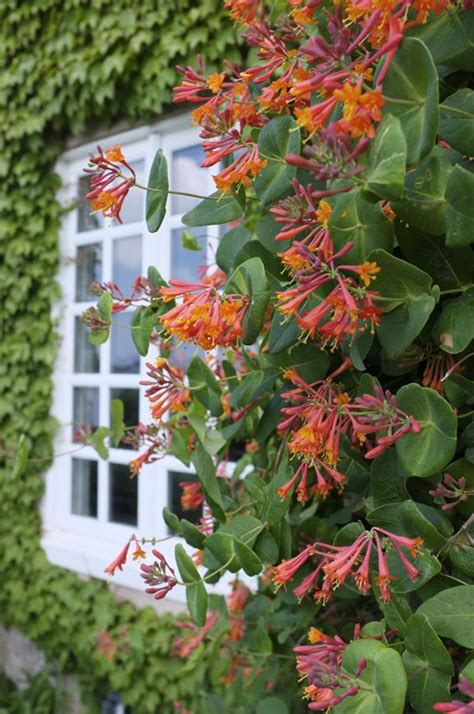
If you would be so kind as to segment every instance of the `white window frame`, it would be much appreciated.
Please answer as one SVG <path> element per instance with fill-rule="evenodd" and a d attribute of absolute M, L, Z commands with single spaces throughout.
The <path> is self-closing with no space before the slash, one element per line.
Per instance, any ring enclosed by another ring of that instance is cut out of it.
<path fill-rule="evenodd" d="M 162 508 L 168 504 L 168 471 L 195 473 L 173 457 L 167 456 L 151 465 L 145 466 L 138 477 L 138 523 L 136 527 L 107 522 L 104 511 L 108 496 L 108 463 L 127 464 L 136 454 L 130 450 L 110 448 L 109 462 L 100 461 L 92 447 L 85 446 L 72 457 L 98 460 L 98 518 L 71 515 L 72 456 L 58 456 L 46 475 L 46 492 L 42 503 L 43 531 L 42 543 L 50 562 L 84 575 L 108 580 L 112 583 L 144 591 L 144 584 L 139 575 L 139 567 L 131 561 L 111 579 L 103 570 L 117 555 L 132 533 L 140 537 L 166 538 L 169 534 L 161 515 Z M 107 275 L 107 266 L 111 266 L 111 244 L 115 238 L 142 235 L 142 275 L 149 265 L 156 265 L 165 279 L 170 279 L 171 255 L 171 230 L 182 226 L 181 215 L 171 215 L 171 196 L 166 216 L 158 234 L 149 234 L 144 221 L 77 232 L 77 210 L 67 213 L 62 224 L 60 240 L 61 265 L 58 277 L 63 296 L 54 309 L 61 341 L 54 376 L 54 398 L 52 412 L 60 424 L 55 441 L 55 455 L 73 451 L 79 445 L 72 443 L 72 386 L 99 386 L 99 425 L 107 424 L 110 387 L 139 388 L 139 380 L 146 377 L 145 362 L 152 360 L 157 351 L 152 347 L 147 357 L 140 359 L 140 373 L 123 375 L 104 373 L 104 362 L 110 363 L 110 343 L 101 346 L 101 372 L 96 374 L 74 373 L 74 319 L 92 303 L 75 303 L 75 252 L 77 246 L 102 241 L 103 249 L 103 268 Z M 144 159 L 144 175 L 148 176 L 155 153 L 160 147 L 166 156 L 170 172 L 170 186 L 173 186 L 172 152 L 199 144 L 198 131 L 191 127 L 189 115 L 169 117 L 153 126 L 146 126 L 104 138 L 99 142 L 105 147 L 120 144 L 128 162 Z M 62 181 L 59 199 L 65 207 L 76 199 L 78 182 L 90 152 L 95 153 L 97 141 L 68 150 L 55 167 Z M 173 537 L 156 545 L 174 567 L 174 547 L 183 539 Z M 218 239 L 218 228 L 209 229 L 207 253 L 208 262 L 213 261 Z M 149 406 L 144 396 L 144 388 L 140 386 L 139 407 L 140 420 L 146 423 L 149 419 Z M 207 183 L 196 188 L 197 194 L 208 195 L 215 189 L 210 170 Z M 185 602 L 184 588 L 176 587 L 168 597 L 171 601 Z M 226 579 L 210 589 L 220 593 L 228 592 L 228 583 Z M 186 546 L 189 553 L 195 550 Z"/>

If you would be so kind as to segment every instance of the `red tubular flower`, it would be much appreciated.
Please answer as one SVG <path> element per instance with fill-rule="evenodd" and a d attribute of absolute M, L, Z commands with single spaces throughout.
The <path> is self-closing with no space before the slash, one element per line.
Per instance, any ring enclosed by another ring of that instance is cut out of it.
<path fill-rule="evenodd" d="M 162 599 L 167 595 L 169 591 L 173 589 L 177 583 L 174 571 L 166 560 L 165 556 L 155 549 L 151 550 L 155 558 L 154 562 L 150 565 L 146 564 L 141 564 L 140 568 L 141 572 L 141 576 L 149 587 L 145 589 L 146 593 L 154 595 L 154 598 L 158 600 Z"/>
<path fill-rule="evenodd" d="M 139 383 L 149 388 L 144 393 L 150 402 L 152 415 L 154 419 L 161 420 L 168 410 L 175 412 L 184 410 L 190 401 L 190 393 L 183 383 L 184 375 L 183 371 L 175 367 L 170 366 L 164 358 L 156 358 L 155 364 L 147 363 L 147 373 L 151 380 L 143 380 Z"/>
<path fill-rule="evenodd" d="M 126 562 L 128 553 L 130 546 L 130 539 L 122 549 L 116 558 L 105 568 L 104 572 L 113 576 L 117 569 L 122 570 Z"/>
<path fill-rule="evenodd" d="M 474 496 L 474 489 L 466 489 L 466 479 L 463 477 L 456 479 L 448 473 L 442 475 L 442 482 L 438 483 L 437 488 L 429 491 L 429 494 L 435 498 L 451 499 L 451 502 L 445 503 L 441 506 L 442 510 L 446 511 L 456 507 L 459 503 L 463 503 L 467 501 L 469 497 Z"/>
<path fill-rule="evenodd" d="M 192 652 L 198 647 L 220 617 L 217 612 L 208 613 L 205 625 L 200 628 L 191 622 L 179 621 L 176 623 L 177 627 L 185 631 L 187 633 L 182 637 L 175 639 L 172 646 L 171 655 L 175 657 L 179 657 L 186 660 Z"/>
<path fill-rule="evenodd" d="M 183 510 L 188 511 L 198 510 L 202 505 L 204 501 L 204 496 L 201 490 L 201 485 L 199 481 L 195 482 L 180 482 L 179 486 L 182 490 L 180 501 Z"/>
<path fill-rule="evenodd" d="M 85 198 L 90 201 L 93 211 L 101 211 L 106 218 L 116 218 L 121 224 L 120 212 L 124 199 L 136 181 L 136 173 L 124 157 L 119 146 L 114 146 L 103 152 L 102 148 L 98 146 L 98 156 L 91 155 L 89 161 L 89 167 L 83 170 L 90 176 L 90 189 Z M 125 177 L 123 174 L 124 169 L 129 173 Z"/>
<path fill-rule="evenodd" d="M 242 25 L 248 25 L 253 21 L 261 4 L 261 0 L 225 0 L 224 6 L 229 12 L 230 18 Z"/>
<path fill-rule="evenodd" d="M 160 288 L 165 301 L 180 296 L 184 299 L 181 303 L 160 317 L 161 322 L 168 333 L 176 336 L 181 342 L 192 342 L 207 350 L 213 349 L 217 346 L 229 347 L 234 346 L 244 333 L 242 322 L 248 308 L 248 300 L 245 296 L 234 294 L 221 295 L 213 288 L 202 283 L 191 283 L 179 281 L 170 281 L 170 288 Z"/>
<path fill-rule="evenodd" d="M 458 688 L 461 693 L 470 698 L 471 701 L 452 700 L 450 703 L 436 703 L 433 707 L 434 711 L 456 714 L 474 714 L 474 684 L 466 678 L 460 678 L 458 685 Z"/>

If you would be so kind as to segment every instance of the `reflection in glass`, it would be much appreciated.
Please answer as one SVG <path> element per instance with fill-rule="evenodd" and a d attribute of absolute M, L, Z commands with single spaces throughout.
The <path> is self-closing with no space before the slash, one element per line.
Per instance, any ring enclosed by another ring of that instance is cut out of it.
<path fill-rule="evenodd" d="M 138 478 L 130 478 L 130 471 L 128 465 L 118 464 L 109 464 L 109 521 L 119 523 L 133 525 L 137 525 L 138 497 Z"/>
<path fill-rule="evenodd" d="M 172 178 L 174 190 L 201 195 L 207 195 L 208 169 L 201 168 L 201 164 L 206 157 L 200 144 L 173 152 L 172 165 Z M 180 214 L 189 210 L 199 203 L 199 199 L 192 198 L 187 196 L 172 195 L 172 214 Z"/>
<path fill-rule="evenodd" d="M 168 508 L 180 518 L 184 518 L 193 523 L 198 524 L 202 515 L 202 506 L 195 510 L 184 510 L 181 504 L 182 489 L 179 485 L 180 482 L 190 482 L 194 483 L 198 481 L 197 475 L 174 471 L 168 471 Z"/>
<path fill-rule="evenodd" d="M 77 228 L 78 232 L 82 232 L 101 228 L 104 224 L 104 220 L 102 214 L 99 212 L 92 213 L 90 204 L 85 197 L 90 190 L 90 178 L 87 176 L 82 176 L 78 182 L 78 198 L 77 221 Z"/>
<path fill-rule="evenodd" d="M 84 426 L 90 426 L 93 430 L 97 428 L 99 420 L 99 388 L 91 387 L 74 387 L 73 392 L 73 432 L 76 432 L 79 427 Z M 73 436 L 73 440 L 78 441 Z"/>
<path fill-rule="evenodd" d="M 79 373 L 97 373 L 100 369 L 100 356 L 99 347 L 91 344 L 89 337 L 89 330 L 76 316 L 74 329 L 75 333 L 74 344 L 75 344 L 74 359 L 74 372 Z"/>
<path fill-rule="evenodd" d="M 139 390 L 131 388 L 112 388 L 110 391 L 110 399 L 119 399 L 123 402 L 124 408 L 124 422 L 126 427 L 138 425 L 139 419 Z M 121 442 L 119 446 L 121 448 L 132 448 L 130 446 Z"/>
<path fill-rule="evenodd" d="M 94 243 L 78 247 L 76 259 L 76 302 L 90 301 L 91 294 L 89 290 L 91 283 L 95 281 L 102 282 L 102 243 Z"/>
<path fill-rule="evenodd" d="M 113 316 L 111 332 L 110 369 L 111 373 L 139 373 L 139 356 L 132 340 L 130 324 L 132 315 L 129 311 L 122 313 L 118 313 Z"/>
<path fill-rule="evenodd" d="M 134 236 L 113 240 L 113 247 L 112 280 L 125 295 L 129 295 L 136 277 L 142 273 L 142 245 L 140 236 Z"/>
<path fill-rule="evenodd" d="M 73 458 L 72 461 L 72 485 L 71 512 L 76 515 L 93 517 L 97 518 L 98 478 L 98 465 L 97 461 Z"/>
<path fill-rule="evenodd" d="M 179 229 L 172 230 L 171 258 L 171 273 L 173 279 L 193 282 L 200 281 L 199 268 L 207 265 L 207 228 L 205 228 L 187 229 L 193 233 L 201 246 L 201 251 L 195 251 L 184 248 L 181 237 L 183 231 Z"/>

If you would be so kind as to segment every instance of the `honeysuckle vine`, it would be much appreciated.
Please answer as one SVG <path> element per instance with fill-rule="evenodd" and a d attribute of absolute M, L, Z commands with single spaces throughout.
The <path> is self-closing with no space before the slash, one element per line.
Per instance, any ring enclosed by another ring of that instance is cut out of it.
<path fill-rule="evenodd" d="M 462 695 L 471 692 L 464 682 L 474 677 L 466 652 L 474 646 L 468 625 L 472 617 L 474 562 L 470 515 L 474 503 L 472 342 L 474 338 L 474 291 L 472 245 L 473 145 L 468 123 L 474 112 L 468 28 L 474 12 L 469 1 L 282 0 L 269 7 L 259 0 L 227 0 L 226 5 L 250 50 L 248 67 L 223 60 L 222 70 L 208 72 L 201 57 L 194 66 L 178 67 L 183 81 L 175 90 L 175 103 L 193 103 L 192 120 L 200 128 L 205 166 L 213 170 L 216 191 L 183 216 L 183 226 L 227 226 L 215 253 L 216 266 L 204 267 L 194 281 L 164 280 L 155 266 L 136 280 L 128 297 L 110 283 L 94 286 L 99 301 L 82 316 L 96 345 L 107 340 L 114 313 L 133 308 L 132 337 L 140 354 L 147 357 L 147 379 L 142 382 L 150 408 L 150 422 L 125 429 L 121 407 L 112 407 L 112 426 L 83 436 L 103 454 L 108 435 L 116 445 L 125 438 L 138 452 L 129 465 L 133 475 L 168 453 L 196 471 L 197 481 L 181 481 L 181 510 L 193 513 L 193 522 L 164 509 L 163 517 L 170 531 L 186 541 L 175 546 L 176 567 L 150 540 L 128 542 L 106 570 L 110 575 L 126 564 L 132 542 L 148 594 L 160 600 L 182 584 L 193 621 L 174 647 L 185 658 L 205 647 L 221 647 L 220 681 L 230 686 L 216 706 L 253 713 L 256 682 L 267 689 L 270 709 L 346 712 L 379 707 L 389 713 L 469 710 L 450 696 L 454 672 Z M 117 222 L 128 191 L 145 190 L 148 230 L 159 235 L 170 190 L 164 154 L 156 152 L 147 185 L 140 185 L 120 146 L 111 146 L 90 157 L 90 206 Z M 210 601 L 206 585 L 239 570 L 260 578 L 251 589 L 236 581 L 228 602 Z M 294 657 L 297 673 L 307 679 L 302 703 L 278 687 L 279 677 Z M 175 344 L 194 345 L 194 354 L 184 368 L 174 361 Z"/>

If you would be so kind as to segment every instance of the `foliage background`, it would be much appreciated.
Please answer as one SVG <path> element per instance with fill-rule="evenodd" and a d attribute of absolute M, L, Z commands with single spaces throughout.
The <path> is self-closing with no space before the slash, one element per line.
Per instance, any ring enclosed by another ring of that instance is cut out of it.
<path fill-rule="evenodd" d="M 189 64 L 199 51 L 210 64 L 224 56 L 234 60 L 238 51 L 235 34 L 219 0 L 178 0 L 171 2 L 116 0 L 34 0 L 26 2 L 7 0 L 0 5 L 0 201 L 2 285 L 1 428 L 1 455 L 14 453 L 20 432 L 26 434 L 31 447 L 29 466 L 21 477 L 12 478 L 11 465 L 1 470 L 0 557 L 0 619 L 3 624 L 20 629 L 65 670 L 75 673 L 92 703 L 110 689 L 117 690 L 136 713 L 175 711 L 170 702 L 177 698 L 190 707 L 207 668 L 202 658 L 184 673 L 181 661 L 168 659 L 169 644 L 175 630 L 172 616 L 158 618 L 151 609 L 137 611 L 132 605 L 117 603 L 103 582 L 83 582 L 73 574 L 49 564 L 39 544 L 41 526 L 38 502 L 43 492 L 42 475 L 51 456 L 55 425 L 49 414 L 52 392 L 51 374 L 56 353 L 57 336 L 50 317 L 51 307 L 59 292 L 54 280 L 58 265 L 58 232 L 62 213 L 55 197 L 60 183 L 52 168 L 69 137 L 105 128 L 122 119 L 132 124 L 148 121 L 165 110 L 176 79 L 175 64 Z M 95 637 L 104 627 L 116 640 L 116 654 L 112 662 L 97 652 Z"/>

